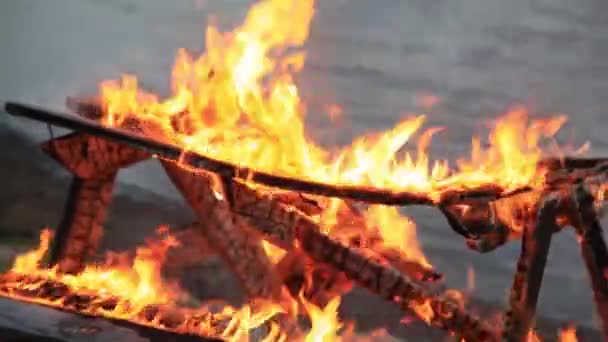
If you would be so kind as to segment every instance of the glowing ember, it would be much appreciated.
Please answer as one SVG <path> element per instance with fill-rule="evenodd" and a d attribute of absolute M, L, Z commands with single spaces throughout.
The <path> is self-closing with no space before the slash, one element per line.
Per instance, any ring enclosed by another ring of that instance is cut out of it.
<path fill-rule="evenodd" d="M 577 342 L 578 340 L 576 332 L 576 327 L 574 326 L 569 326 L 559 330 L 561 331 L 559 333 L 559 338 L 560 342 Z"/>

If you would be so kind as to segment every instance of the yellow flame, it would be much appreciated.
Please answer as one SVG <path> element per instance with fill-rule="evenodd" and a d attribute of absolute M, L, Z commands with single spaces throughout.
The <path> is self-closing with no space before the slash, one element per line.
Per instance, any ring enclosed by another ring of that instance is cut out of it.
<path fill-rule="evenodd" d="M 301 48 L 307 39 L 314 12 L 315 0 L 261 0 L 251 7 L 243 23 L 231 32 L 222 33 L 213 24 L 206 29 L 206 52 L 196 57 L 182 49 L 178 51 L 172 74 L 172 94 L 164 99 L 140 89 L 136 76 L 124 75 L 121 80 L 102 82 L 100 90 L 104 111 L 102 124 L 119 127 L 129 119 L 139 119 L 138 130 L 149 137 L 163 141 L 222 160 L 276 174 L 341 185 L 370 186 L 424 193 L 435 199 L 447 190 L 475 187 L 490 183 L 510 190 L 522 186 L 541 184 L 542 175 L 536 167 L 543 154 L 541 139 L 552 137 L 566 120 L 564 115 L 545 120 L 529 120 L 527 110 L 517 107 L 495 122 L 485 146 L 481 138 L 473 137 L 471 156 L 459 160 L 452 166 L 445 160 L 432 160 L 427 150 L 437 128 L 422 130 L 425 115 L 414 115 L 403 120 L 387 131 L 361 136 L 348 146 L 335 150 L 324 148 L 308 136 L 305 125 L 306 107 L 300 97 L 293 75 L 301 70 L 306 56 Z M 417 243 L 412 225 L 391 208 L 372 208 L 367 216 L 369 224 L 379 227 L 386 244 L 397 246 L 407 255 L 426 263 Z M 339 207 L 339 201 L 333 201 L 321 218 L 323 225 L 329 228 L 335 224 L 335 208 Z M 330 105 L 330 115 L 342 115 L 338 105 Z M 432 105 L 438 102 L 429 98 L 425 103 Z"/>
<path fill-rule="evenodd" d="M 11 269 L 11 272 L 26 274 L 32 273 L 36 271 L 40 268 L 42 259 L 43 259 L 49 247 L 53 234 L 52 230 L 46 228 L 41 231 L 40 238 L 40 242 L 38 248 L 17 256 Z"/>
<path fill-rule="evenodd" d="M 341 340 L 338 333 L 339 330 L 342 326 L 338 319 L 338 308 L 340 304 L 340 297 L 336 297 L 330 300 L 326 306 L 322 309 L 309 302 L 302 296 L 299 297 L 310 319 L 312 326 L 305 338 L 304 342 L 337 342 Z"/>
<path fill-rule="evenodd" d="M 576 327 L 572 326 L 571 326 L 560 329 L 559 336 L 559 341 L 562 342 L 577 342 L 578 340 L 576 332 Z"/>

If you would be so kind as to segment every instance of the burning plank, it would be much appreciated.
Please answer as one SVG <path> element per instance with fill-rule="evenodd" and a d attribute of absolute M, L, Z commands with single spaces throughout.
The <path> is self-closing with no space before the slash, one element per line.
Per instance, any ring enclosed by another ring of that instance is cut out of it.
<path fill-rule="evenodd" d="M 604 333 L 608 332 L 608 249 L 597 217 L 595 205 L 595 198 L 583 184 L 579 184 L 573 194 L 574 210 L 571 214 L 574 216 L 572 220 L 578 236 L 581 249 L 581 253 L 585 262 L 591 281 L 594 297 L 598 312 L 602 322 Z"/>
<path fill-rule="evenodd" d="M 297 239 L 304 251 L 314 260 L 330 265 L 338 271 L 344 271 L 345 264 L 341 261 L 332 260 L 330 256 L 319 251 L 310 241 L 318 241 L 321 246 L 327 242 L 326 250 L 332 250 L 331 246 L 342 246 L 336 250 L 348 249 L 347 255 L 363 265 L 371 265 L 372 272 L 367 272 L 367 268 L 345 271 L 348 277 L 375 292 L 382 293 L 388 289 L 382 289 L 375 285 L 380 280 L 373 280 L 374 277 L 379 277 L 396 271 L 387 265 L 364 256 L 321 234 L 318 226 L 297 210 L 284 205 L 279 200 L 265 199 L 263 195 L 239 185 L 238 182 L 225 182 L 229 189 L 224 194 L 231 206 L 231 210 L 241 216 L 258 222 L 249 221 L 248 227 L 258 230 L 270 241 L 284 246 L 292 244 Z M 154 142 L 121 132 L 86 123 L 86 131 L 112 138 L 157 152 L 162 152 L 161 156 L 173 160 L 180 160 L 180 167 L 192 167 L 200 164 L 211 165 L 210 170 L 226 176 L 235 176 L 237 171 L 228 164 L 228 169 L 218 169 L 216 163 L 204 164 L 207 158 L 194 154 L 181 155 L 178 148 Z M 453 303 L 443 306 L 443 299 L 435 302 L 431 300 L 434 316 L 444 328 L 464 331 L 463 335 L 468 334 L 467 329 L 474 330 L 478 328 L 467 314 L 450 312 L 450 319 L 445 320 L 440 313 L 442 308 L 447 307 L 458 312 L 458 305 Z M 461 203 L 487 203 L 496 197 L 492 193 L 496 194 L 496 190 L 488 191 L 483 189 L 480 191 L 448 193 L 443 199 L 445 208 L 450 208 Z M 405 303 L 426 303 L 425 299 L 434 298 L 431 293 L 420 292 L 416 290 L 422 288 L 407 279 L 396 277 L 406 284 L 407 291 L 396 294 L 390 293 L 391 299 L 400 298 Z M 66 127 L 82 129 L 81 123 L 74 124 L 75 120 L 67 120 L 61 117 L 38 110 L 19 106 L 8 106 L 9 110 L 31 117 L 43 117 L 55 123 L 59 122 Z M 493 334 L 483 330 L 480 336 L 474 336 L 471 338 L 487 338 Z M 393 270 L 376 273 L 375 270 Z M 265 226 L 260 222 L 271 222 Z M 510 195 L 504 199 L 509 202 Z"/>
<path fill-rule="evenodd" d="M 120 320 L 110 320 L 85 316 L 63 310 L 59 310 L 5 298 L 0 298 L 0 333 L 4 341 L 36 341 L 40 340 L 58 342 L 94 342 L 113 341 L 136 342 L 159 342 L 171 340 L 177 342 L 218 342 L 222 340 L 176 333 L 147 327 Z"/>

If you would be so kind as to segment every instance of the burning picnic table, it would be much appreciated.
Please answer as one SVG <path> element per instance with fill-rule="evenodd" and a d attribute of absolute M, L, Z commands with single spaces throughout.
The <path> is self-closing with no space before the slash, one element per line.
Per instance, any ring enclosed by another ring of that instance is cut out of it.
<path fill-rule="evenodd" d="M 577 158 L 578 150 L 563 148 L 553 155 L 541 147 L 542 138 L 552 138 L 565 121 L 565 116 L 529 121 L 524 109 L 516 109 L 497 120 L 486 145 L 474 137 L 471 158 L 460 160 L 454 169 L 445 161 L 432 161 L 427 150 L 436 128 L 421 133 L 415 154 L 401 151 L 423 125 L 424 115 L 406 119 L 385 133 L 362 137 L 339 151 L 328 151 L 306 136 L 303 105 L 292 77 L 304 61 L 304 52 L 286 48 L 304 44 L 313 12 L 314 0 L 261 1 L 253 6 L 244 23 L 231 34 L 222 34 L 213 26 L 207 30 L 207 53 L 196 59 L 180 49 L 173 73 L 172 95 L 164 100 L 139 88 L 134 76 L 102 83 L 98 97 L 69 98 L 66 105 L 81 118 L 9 101 L 5 107 L 7 113 L 75 131 L 67 135 L 49 139 L 41 148 L 73 174 L 64 215 L 51 244 L 51 233 L 45 233 L 40 248 L 17 260 L 12 270 L 0 278 L 1 295 L 95 315 L 127 320 L 160 329 L 230 340 L 241 340 L 254 331 L 271 340 L 291 339 L 326 340 L 336 336 L 340 326 L 334 315 L 341 296 L 355 284 L 399 306 L 405 315 L 411 314 L 466 341 L 526 341 L 533 333 L 536 306 L 552 235 L 571 225 L 576 229 L 605 333 L 608 337 L 608 253 L 598 220 L 603 212 L 608 172 L 608 158 Z M 187 230 L 175 235 L 162 231 L 163 238 L 140 250 L 131 263 L 112 261 L 98 267 L 88 264 L 99 245 L 118 170 L 151 158 L 159 160 L 168 176 L 198 217 Z M 492 324 L 471 313 L 460 293 L 446 288 L 441 273 L 428 262 L 416 240 L 415 223 L 396 208 L 414 205 L 436 207 L 453 231 L 461 235 L 469 248 L 485 254 L 517 238 L 523 242 L 506 315 L 502 323 Z M 198 310 L 176 309 L 176 292 L 155 286 L 166 249 L 188 243 L 205 252 L 220 254 L 237 277 L 252 303 L 241 309 L 209 307 Z M 145 281 L 131 289 L 121 277 L 130 267 Z M 311 319 L 312 329 L 303 333 L 295 318 L 303 312 Z M 41 264 L 48 249 L 49 267 Z"/>

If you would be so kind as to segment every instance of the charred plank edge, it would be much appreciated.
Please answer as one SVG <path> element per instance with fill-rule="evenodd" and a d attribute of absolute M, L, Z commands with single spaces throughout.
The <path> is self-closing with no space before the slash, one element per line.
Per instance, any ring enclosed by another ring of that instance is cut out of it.
<path fill-rule="evenodd" d="M 556 218 L 560 204 L 560 196 L 552 193 L 545 196 L 541 201 L 535 217 L 530 218 L 530 222 L 525 225 L 522 240 L 521 252 L 513 282 L 510 299 L 510 309 L 507 314 L 503 336 L 506 342 L 523 342 L 527 341 L 529 331 L 533 326 L 537 303 L 548 255 L 550 245 L 553 232 L 557 230 Z"/>
<path fill-rule="evenodd" d="M 608 249 L 602 233 L 603 231 L 594 209 L 594 199 L 584 185 L 580 184 L 574 189 L 574 224 L 576 232 L 580 239 L 580 245 L 581 251 L 592 285 L 595 304 L 600 318 L 602 322 L 604 340 L 608 340 L 608 278 Z"/>

